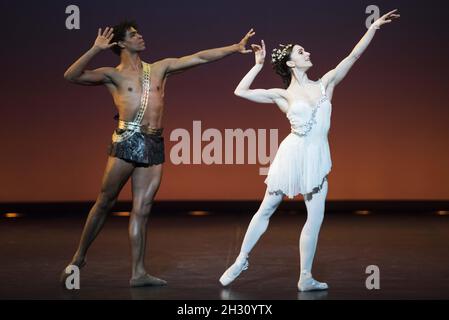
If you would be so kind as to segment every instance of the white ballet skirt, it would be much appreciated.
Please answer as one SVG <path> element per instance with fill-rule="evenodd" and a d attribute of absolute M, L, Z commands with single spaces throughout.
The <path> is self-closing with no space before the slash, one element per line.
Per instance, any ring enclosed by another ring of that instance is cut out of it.
<path fill-rule="evenodd" d="M 282 193 L 291 198 L 299 194 L 303 195 L 321 190 L 322 186 L 331 170 L 332 164 L 328 139 L 328 133 L 330 125 L 332 106 L 326 95 L 324 86 L 320 78 L 321 96 L 314 108 L 302 101 L 298 101 L 290 105 L 286 114 L 291 126 L 292 131 L 280 144 L 276 155 L 269 169 L 265 182 L 270 193 Z"/>

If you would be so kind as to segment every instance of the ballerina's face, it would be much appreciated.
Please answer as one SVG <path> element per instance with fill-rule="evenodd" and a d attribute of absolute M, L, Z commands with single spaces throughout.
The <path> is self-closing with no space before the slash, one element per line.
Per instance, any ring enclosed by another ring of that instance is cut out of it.
<path fill-rule="evenodd" d="M 294 44 L 292 51 L 290 55 L 290 60 L 286 64 L 290 67 L 295 67 L 303 69 L 307 69 L 313 66 L 313 65 L 310 58 L 310 53 L 306 51 L 303 47 L 297 44 L 295 46 Z"/>

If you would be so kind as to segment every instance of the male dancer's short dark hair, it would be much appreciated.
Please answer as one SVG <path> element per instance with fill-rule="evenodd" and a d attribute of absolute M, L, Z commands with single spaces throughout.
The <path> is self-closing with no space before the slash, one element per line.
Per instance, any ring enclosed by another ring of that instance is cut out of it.
<path fill-rule="evenodd" d="M 126 32 L 132 27 L 136 29 L 137 31 L 138 27 L 134 20 L 124 20 L 117 25 L 113 27 L 113 33 L 114 35 L 110 43 L 122 41 L 124 40 L 126 36 Z M 116 54 L 120 56 L 122 48 L 120 46 L 116 45 L 111 47 L 111 50 Z"/>

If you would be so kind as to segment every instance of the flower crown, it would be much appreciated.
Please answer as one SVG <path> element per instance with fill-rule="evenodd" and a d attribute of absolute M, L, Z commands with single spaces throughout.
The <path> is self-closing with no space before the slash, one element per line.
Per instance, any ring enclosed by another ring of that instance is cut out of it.
<path fill-rule="evenodd" d="M 274 63 L 278 62 L 284 58 L 288 54 L 287 50 L 294 46 L 291 44 L 284 45 L 280 44 L 280 48 L 276 48 L 272 50 L 272 58 L 271 62 Z"/>

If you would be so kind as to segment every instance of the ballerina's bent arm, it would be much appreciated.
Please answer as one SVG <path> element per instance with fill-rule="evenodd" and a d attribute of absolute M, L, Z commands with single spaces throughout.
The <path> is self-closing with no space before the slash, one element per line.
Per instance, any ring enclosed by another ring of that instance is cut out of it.
<path fill-rule="evenodd" d="M 288 108 L 287 102 L 284 96 L 284 90 L 276 88 L 268 89 L 250 89 L 250 87 L 258 73 L 262 70 L 265 59 L 266 52 L 265 47 L 263 39 L 261 42 L 261 46 L 253 44 L 251 46 L 255 54 L 255 64 L 239 83 L 234 92 L 234 94 L 238 96 L 246 99 L 252 101 L 260 103 L 273 103 L 277 104 L 282 111 L 286 112 Z"/>

